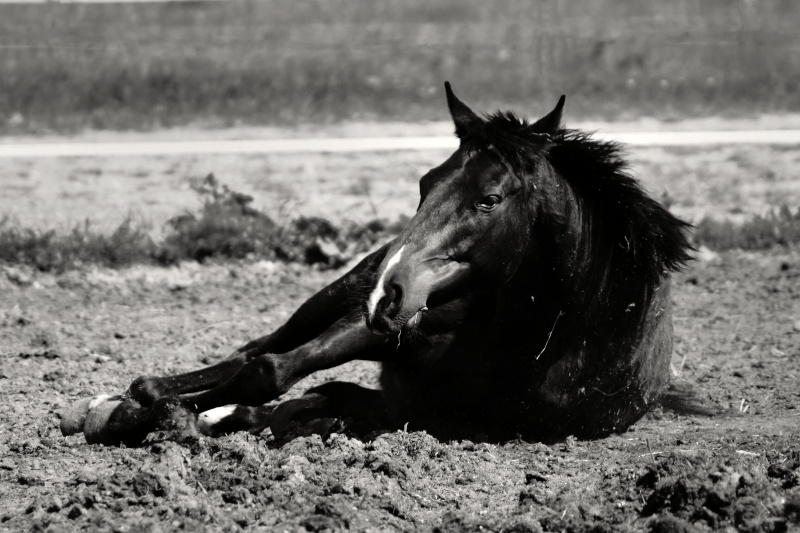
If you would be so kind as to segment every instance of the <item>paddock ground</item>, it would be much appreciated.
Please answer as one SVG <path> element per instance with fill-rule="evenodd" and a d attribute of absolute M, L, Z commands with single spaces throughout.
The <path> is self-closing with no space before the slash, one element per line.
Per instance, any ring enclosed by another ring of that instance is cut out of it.
<path fill-rule="evenodd" d="M 551 446 L 533 443 L 439 442 L 412 427 L 364 442 L 337 435 L 327 440 L 304 436 L 285 444 L 276 443 L 268 431 L 258 435 L 236 434 L 187 446 L 155 441 L 136 449 L 89 446 L 81 436 L 62 438 L 58 429 L 58 412 L 73 401 L 92 394 L 122 392 L 137 375 L 185 371 L 217 360 L 245 341 L 276 327 L 306 298 L 339 273 L 269 262 L 113 270 L 87 268 L 56 275 L 0 268 L 0 469 L 0 531 L 43 530 L 173 531 L 258 529 L 271 531 L 380 530 L 505 531 L 782 531 L 800 528 L 800 249 L 777 248 L 761 253 L 704 253 L 674 280 L 676 345 L 672 363 L 676 381 L 689 384 L 704 401 L 727 411 L 716 418 L 681 416 L 658 408 L 625 434 L 588 442 L 571 439 Z M 167 218 L 198 205 L 185 184 L 210 172 L 282 218 L 300 213 L 359 220 L 414 211 L 418 176 L 447 155 L 436 151 L 419 153 L 124 159 L 17 160 L 1 162 L 4 187 L 0 208 L 26 225 L 52 227 L 89 218 L 95 223 L 113 225 L 132 210 L 150 219 L 156 232 Z M 760 147 L 640 148 L 630 151 L 632 166 L 647 188 L 682 216 L 695 221 L 705 215 L 735 219 L 781 205 L 800 206 L 799 149 Z M 330 378 L 375 385 L 376 369 L 372 364 L 354 363 L 305 379 L 286 398 Z"/>

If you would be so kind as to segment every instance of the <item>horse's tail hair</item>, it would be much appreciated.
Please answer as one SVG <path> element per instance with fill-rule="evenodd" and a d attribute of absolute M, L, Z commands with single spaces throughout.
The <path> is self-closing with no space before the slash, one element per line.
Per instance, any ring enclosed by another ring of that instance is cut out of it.
<path fill-rule="evenodd" d="M 660 404 L 662 409 L 674 412 L 679 415 L 690 416 L 696 416 L 715 417 L 729 415 L 730 412 L 717 406 L 709 405 L 708 401 L 701 398 L 697 393 L 694 385 L 685 381 L 679 381 L 673 378 L 668 387 L 661 397 Z"/>

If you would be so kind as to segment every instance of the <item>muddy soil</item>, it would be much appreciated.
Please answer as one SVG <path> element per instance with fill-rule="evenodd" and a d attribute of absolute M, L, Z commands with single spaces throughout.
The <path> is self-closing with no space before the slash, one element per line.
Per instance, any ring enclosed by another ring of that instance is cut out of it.
<path fill-rule="evenodd" d="M 93 394 L 122 392 L 137 375 L 182 372 L 217 360 L 245 341 L 278 326 L 304 299 L 338 274 L 265 262 L 239 265 L 190 265 L 169 269 L 138 267 L 120 271 L 86 269 L 56 276 L 0 269 L 0 398 L 0 530 L 177 531 L 251 529 L 269 531 L 638 531 L 683 532 L 707 530 L 769 532 L 800 530 L 800 250 L 781 249 L 759 254 L 709 252 L 676 277 L 674 380 L 693 389 L 700 400 L 725 412 L 714 417 L 684 416 L 659 407 L 624 434 L 594 441 L 568 440 L 551 445 L 525 442 L 441 442 L 412 427 L 362 440 L 342 435 L 297 437 L 278 443 L 267 430 L 258 434 L 240 433 L 183 445 L 155 438 L 136 449 L 87 445 L 82 436 L 61 437 L 58 412 L 73 401 Z M 377 369 L 373 364 L 352 363 L 302 381 L 286 398 L 329 379 L 343 379 L 374 386 Z"/>

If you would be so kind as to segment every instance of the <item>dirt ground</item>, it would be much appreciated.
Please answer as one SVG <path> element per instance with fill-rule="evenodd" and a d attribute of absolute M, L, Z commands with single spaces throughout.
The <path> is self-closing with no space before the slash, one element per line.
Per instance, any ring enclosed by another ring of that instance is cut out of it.
<path fill-rule="evenodd" d="M 93 394 L 122 392 L 138 375 L 175 373 L 211 363 L 246 341 L 278 326 L 302 301 L 338 274 L 299 266 L 268 263 L 132 268 L 119 271 L 88 268 L 55 276 L 0 266 L 0 473 L 0 530 L 178 531 L 252 529 L 270 531 L 638 531 L 683 532 L 707 530 L 769 532 L 800 530 L 800 249 L 777 249 L 762 253 L 705 253 L 676 279 L 674 379 L 726 413 L 714 417 L 684 416 L 658 408 L 626 433 L 595 441 L 568 440 L 549 446 L 536 443 L 440 442 L 411 426 L 366 442 L 339 435 L 275 441 L 268 430 L 257 435 L 242 433 L 181 445 L 156 439 L 135 450 L 87 445 L 82 436 L 63 438 L 58 429 L 58 412 L 69 403 Z M 300 156 L 134 161 L 116 160 L 4 161 L 0 172 L 19 179 L 16 189 L 7 189 L 2 206 L 44 224 L 59 205 L 73 218 L 93 205 L 100 224 L 137 204 L 157 221 L 195 204 L 180 181 L 213 170 L 265 205 L 276 191 L 290 191 L 302 208 L 361 218 L 371 216 L 370 203 L 406 213 L 414 209 L 417 177 L 444 155 L 408 153 L 317 157 Z M 699 150 L 637 149 L 631 156 L 636 170 L 656 196 L 666 193 L 676 212 L 693 218 L 705 213 L 735 217 L 775 205 L 780 200 L 799 205 L 798 149 L 722 147 Z M 353 363 L 305 379 L 285 399 L 326 380 L 341 379 L 375 386 L 377 366 Z M 72 176 L 74 189 L 60 183 Z"/>
<path fill-rule="evenodd" d="M 703 399 L 728 410 L 727 415 L 710 418 L 678 416 L 658 409 L 625 434 L 591 442 L 571 440 L 559 444 L 439 442 L 412 427 L 365 442 L 335 435 L 326 441 L 309 436 L 278 444 L 267 431 L 258 435 L 236 434 L 187 446 L 157 441 L 135 450 L 86 445 L 82 436 L 60 437 L 57 412 L 69 403 L 92 394 L 123 391 L 137 375 L 188 370 L 213 361 L 242 342 L 276 326 L 313 291 L 337 274 L 268 263 L 159 269 L 140 267 L 124 271 L 90 270 L 57 276 L 34 275 L 26 287 L 0 276 L 3 301 L 0 319 L 2 413 L 0 424 L 0 530 L 73 529 L 135 531 L 259 528 L 280 531 L 343 529 L 573 531 L 641 531 L 660 523 L 658 531 L 691 531 L 687 521 L 702 529 L 736 527 L 744 531 L 780 531 L 800 525 L 800 254 L 797 250 L 759 254 L 729 253 L 694 264 L 677 278 L 676 348 L 672 366 L 680 381 L 692 384 Z M 373 364 L 355 363 L 306 379 L 293 393 L 334 377 L 374 385 L 377 369 Z"/>

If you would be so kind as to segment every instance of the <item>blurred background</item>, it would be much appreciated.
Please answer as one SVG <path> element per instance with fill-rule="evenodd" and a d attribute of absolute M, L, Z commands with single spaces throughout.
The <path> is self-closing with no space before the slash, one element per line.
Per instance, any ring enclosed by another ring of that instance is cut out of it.
<path fill-rule="evenodd" d="M 87 129 L 154 129 L 192 124 L 206 126 L 325 124 L 342 121 L 421 121 L 446 119 L 441 86 L 448 79 L 475 109 L 515 108 L 536 115 L 549 108 L 562 92 L 569 96 L 570 115 L 584 119 L 625 120 L 646 116 L 669 120 L 710 115 L 737 116 L 800 111 L 800 3 L 795 0 L 498 0 L 233 0 L 216 2 L 40 3 L 0 3 L 0 133 L 68 132 Z"/>

